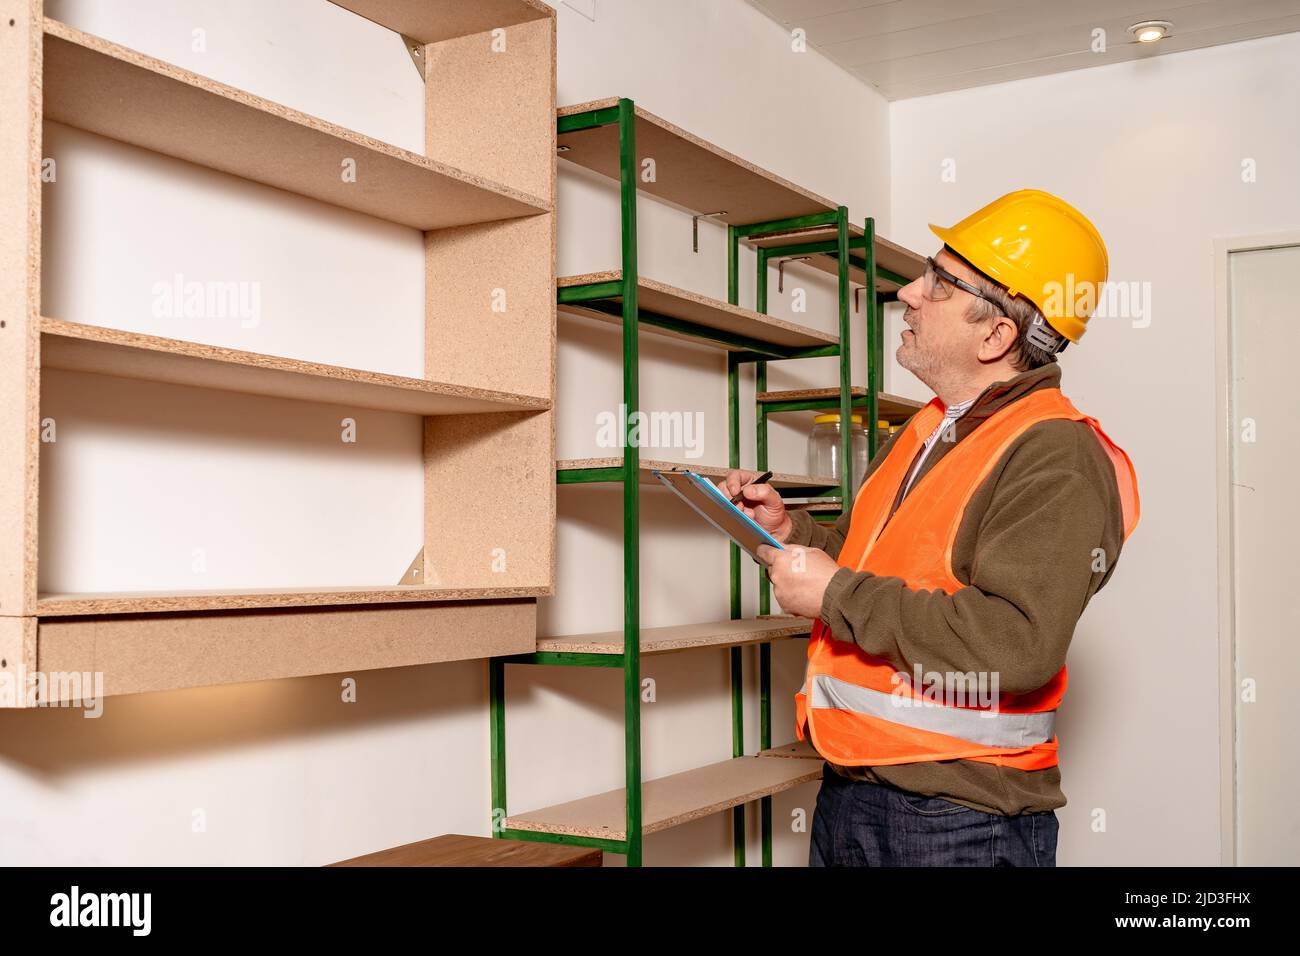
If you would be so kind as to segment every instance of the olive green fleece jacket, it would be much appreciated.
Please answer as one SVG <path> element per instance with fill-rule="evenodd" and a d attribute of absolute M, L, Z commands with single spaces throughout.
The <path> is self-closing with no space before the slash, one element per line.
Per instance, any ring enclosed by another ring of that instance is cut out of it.
<path fill-rule="evenodd" d="M 1062 668 L 1076 624 L 1091 597 L 1112 575 L 1123 541 L 1123 515 L 1113 465 L 1087 423 L 1053 419 L 1031 426 L 1014 442 L 974 494 L 962 518 L 953 548 L 952 571 L 964 587 L 953 594 L 908 588 L 901 579 L 841 568 L 828 583 L 819 616 L 836 640 L 851 641 L 911 676 L 918 664 L 925 672 L 997 672 L 1000 692 L 1023 693 L 1038 689 Z M 1059 767 L 1027 771 L 960 759 L 873 767 L 831 766 L 842 775 L 889 785 L 1005 816 L 1051 810 L 1065 805 Z M 1060 387 L 1060 365 L 1052 363 L 987 387 L 953 426 L 951 440 L 937 439 L 908 493 L 925 495 L 922 479 L 949 451 L 995 412 L 1038 388 Z M 851 514 L 845 512 L 833 527 L 816 524 L 807 512 L 791 511 L 792 528 L 786 543 L 816 547 L 836 557 L 848 532 Z M 868 475 L 878 467 L 893 446 L 892 437 L 869 464 Z M 1070 742 L 1062 741 L 1062 761 Z"/>

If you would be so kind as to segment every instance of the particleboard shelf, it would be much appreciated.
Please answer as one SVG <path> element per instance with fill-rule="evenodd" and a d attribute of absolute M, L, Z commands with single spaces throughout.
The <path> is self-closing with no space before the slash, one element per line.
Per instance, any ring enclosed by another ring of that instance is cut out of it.
<path fill-rule="evenodd" d="M 662 484 L 652 475 L 653 470 L 689 469 L 697 474 L 711 478 L 723 478 L 730 472 L 730 468 L 692 463 L 681 463 L 641 458 L 638 464 L 642 484 Z M 831 476 L 811 476 L 779 472 L 775 472 L 769 482 L 773 486 L 779 488 L 792 487 L 834 487 L 839 480 Z M 620 457 L 603 457 L 597 458 L 560 460 L 556 462 L 557 472 L 598 469 L 621 468 L 624 460 Z M 609 478 L 591 480 L 614 480 Z"/>
<path fill-rule="evenodd" d="M 759 392 L 755 399 L 760 403 L 768 404 L 782 402 L 828 402 L 827 407 L 819 409 L 804 410 L 803 415 L 838 410 L 839 388 L 818 388 L 770 391 Z M 880 420 L 887 420 L 892 424 L 901 424 L 923 407 L 924 403 L 882 392 L 878 394 L 878 412 Z M 865 409 L 866 387 L 853 386 L 851 392 L 854 409 Z M 768 414 L 783 414 L 770 410 Z"/>
<path fill-rule="evenodd" d="M 90 615 L 146 614 L 275 608 L 469 601 L 549 596 L 552 587 L 427 587 L 399 585 L 387 587 L 351 587 L 310 590 L 296 589 L 258 589 L 145 593 L 130 592 L 77 594 L 44 593 L 38 596 L 37 615 L 42 618 Z"/>
<path fill-rule="evenodd" d="M 839 497 L 829 497 L 824 499 L 805 501 L 793 500 L 795 501 L 785 500 L 786 510 L 800 510 L 810 512 L 839 512 L 842 506 Z"/>
<path fill-rule="evenodd" d="M 667 336 L 695 342 L 709 342 L 736 351 L 752 348 L 754 343 L 786 349 L 813 348 L 838 345 L 838 336 L 760 313 L 650 279 L 638 277 L 637 301 L 643 329 Z M 622 294 L 614 294 L 596 300 L 562 303 L 560 309 L 621 325 Z M 560 289 L 622 281 L 621 269 L 559 278 L 557 284 Z M 654 324 L 645 317 L 646 312 L 695 325 L 722 334 L 718 339 L 709 340 L 699 335 Z M 610 306 L 610 311 L 602 310 L 601 305 Z"/>
<path fill-rule="evenodd" d="M 638 162 L 646 156 L 655 160 L 655 182 L 637 181 L 637 190 L 699 214 L 726 211 L 713 219 L 730 224 L 747 224 L 836 211 L 837 204 L 718 147 L 636 105 L 635 135 Z M 617 124 L 609 124 L 592 129 L 561 133 L 558 137 L 559 157 L 618 181 L 619 148 Z M 617 96 L 559 108 L 558 117 L 618 106 Z"/>
<path fill-rule="evenodd" d="M 8 678 L 39 671 L 51 675 L 45 701 L 79 699 L 76 680 L 55 682 L 55 675 L 102 674 L 104 696 L 149 692 L 427 664 L 530 652 L 535 642 L 536 607 L 533 599 L 473 600 L 403 606 L 234 610 L 211 613 L 180 613 L 40 618 L 0 618 L 0 667 Z"/>
<path fill-rule="evenodd" d="M 644 656 L 705 648 L 723 648 L 807 635 L 811 631 L 812 621 L 805 618 L 779 618 L 775 619 L 742 619 L 640 629 L 640 654 Z M 624 635 L 622 630 L 538 638 L 537 651 L 621 655 L 624 649 Z"/>
<path fill-rule="evenodd" d="M 552 210 L 551 202 L 440 161 L 362 135 L 46 18 L 44 58 L 44 118 L 258 183 L 418 229 L 431 230 L 528 216 Z M 344 181 L 344 160 L 356 161 L 356 181 Z"/>
<path fill-rule="evenodd" d="M 922 275 L 925 269 L 925 258 L 883 237 L 875 236 L 874 243 L 876 266 L 910 281 Z M 833 226 L 819 226 L 802 230 L 786 231 L 741 240 L 752 247 L 765 248 L 836 240 L 837 231 Z M 838 275 L 838 263 L 835 256 L 826 254 L 813 254 L 804 264 L 830 275 Z M 900 284 L 885 276 L 877 274 L 876 290 L 882 293 L 895 293 L 901 288 Z M 850 281 L 859 285 L 866 285 L 865 269 L 851 263 L 849 270 Z M 865 234 L 861 226 L 849 223 L 850 238 L 861 238 Z M 862 259 L 863 249 L 855 249 L 850 251 L 852 260 Z"/>
<path fill-rule="evenodd" d="M 552 403 L 545 397 L 528 396 L 314 363 L 52 319 L 41 319 L 41 362 L 44 367 L 282 398 L 423 415 L 465 414 L 523 409 L 548 409 Z"/>
<path fill-rule="evenodd" d="M 810 739 L 794 742 L 759 752 L 758 757 L 772 757 L 820 760 L 824 759 L 814 748 Z"/>
<path fill-rule="evenodd" d="M 667 829 L 816 780 L 821 776 L 822 766 L 811 760 L 797 760 L 774 756 L 744 756 L 661 778 L 644 781 L 642 785 L 643 835 Z M 625 790 L 621 788 L 597 795 L 507 817 L 505 826 L 512 829 L 618 840 L 626 839 Z"/>
<path fill-rule="evenodd" d="M 429 44 L 544 19 L 554 14 L 541 0 L 473 0 L 472 4 L 464 0 L 331 0 L 338 5 L 423 44 Z"/>
<path fill-rule="evenodd" d="M 598 867 L 602 865 L 603 853 L 600 849 L 544 843 L 537 841 L 480 837 L 458 834 L 447 834 L 434 838 L 367 854 L 327 865 L 331 867 Z"/>
<path fill-rule="evenodd" d="M 655 181 L 638 180 L 636 189 L 700 215 L 712 214 L 709 220 L 734 225 L 745 225 L 836 211 L 838 206 L 830 200 L 759 167 L 635 105 L 637 159 L 655 159 Z M 608 124 L 597 128 L 560 133 L 557 140 L 560 158 L 615 180 L 619 177 L 618 125 Z M 922 275 L 925 258 L 877 234 L 873 243 L 878 267 L 910 280 Z M 750 246 L 763 247 L 834 240 L 837 232 L 832 225 L 745 238 Z M 617 107 L 617 96 L 559 108 L 558 117 Z M 837 274 L 835 257 L 821 254 L 812 256 L 808 264 L 825 272 Z M 882 275 L 877 281 L 878 292 L 894 292 L 902 286 Z M 850 279 L 864 285 L 866 276 L 861 268 L 850 266 Z M 863 237 L 863 227 L 849 223 L 850 237 Z M 861 249 L 852 251 L 856 258 L 863 254 Z"/>

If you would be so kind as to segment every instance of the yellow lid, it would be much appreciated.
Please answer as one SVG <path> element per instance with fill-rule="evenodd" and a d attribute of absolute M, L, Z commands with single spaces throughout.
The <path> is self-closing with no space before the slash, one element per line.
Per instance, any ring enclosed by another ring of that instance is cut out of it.
<path fill-rule="evenodd" d="M 832 413 L 826 413 L 815 416 L 814 421 L 815 424 L 835 423 L 838 424 L 840 420 L 840 413 L 834 412 Z M 851 417 L 851 423 L 857 425 L 862 425 L 862 416 L 854 413 Z"/>
<path fill-rule="evenodd" d="M 890 423 L 886 420 L 878 420 L 878 429 L 887 429 L 890 427 Z"/>

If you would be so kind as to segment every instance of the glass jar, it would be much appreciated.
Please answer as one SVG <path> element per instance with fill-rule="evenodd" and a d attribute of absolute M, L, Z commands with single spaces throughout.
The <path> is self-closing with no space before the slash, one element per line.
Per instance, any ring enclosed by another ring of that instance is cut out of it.
<path fill-rule="evenodd" d="M 817 415 L 808 442 L 808 464 L 809 474 L 815 476 L 834 476 L 838 480 L 841 474 L 840 453 L 840 413 L 835 412 Z M 852 476 L 850 496 L 856 492 L 869 464 L 868 434 L 862 423 L 862 417 L 856 414 L 851 416 L 851 460 Z"/>

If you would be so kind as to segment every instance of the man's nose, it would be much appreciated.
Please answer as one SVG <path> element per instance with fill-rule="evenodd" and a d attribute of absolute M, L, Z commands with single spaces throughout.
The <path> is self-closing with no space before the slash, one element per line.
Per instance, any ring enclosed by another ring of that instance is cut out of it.
<path fill-rule="evenodd" d="M 922 293 L 922 278 L 917 278 L 900 289 L 898 295 L 899 300 L 903 302 L 912 309 L 920 310 L 923 298 Z"/>

